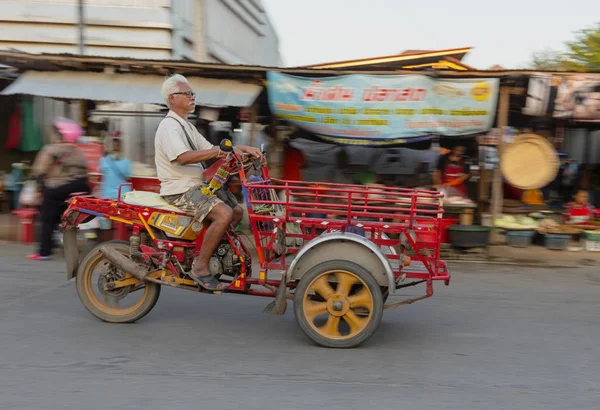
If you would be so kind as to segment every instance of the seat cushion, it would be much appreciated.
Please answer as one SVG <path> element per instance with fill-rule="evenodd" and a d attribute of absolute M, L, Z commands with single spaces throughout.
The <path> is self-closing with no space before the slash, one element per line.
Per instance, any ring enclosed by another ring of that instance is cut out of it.
<path fill-rule="evenodd" d="M 158 194 L 153 192 L 141 191 L 131 191 L 123 194 L 123 202 L 130 205 L 147 207 L 152 208 L 173 212 L 184 213 L 182 210 L 172 205 L 167 202 Z"/>

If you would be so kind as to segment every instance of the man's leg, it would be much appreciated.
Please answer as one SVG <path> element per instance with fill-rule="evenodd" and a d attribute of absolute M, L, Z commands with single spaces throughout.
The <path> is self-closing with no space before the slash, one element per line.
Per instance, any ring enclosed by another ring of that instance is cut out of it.
<path fill-rule="evenodd" d="M 231 225 L 235 228 L 236 228 L 243 218 L 244 213 L 243 208 L 239 205 L 237 205 L 233 207 L 233 213 Z"/>
<path fill-rule="evenodd" d="M 212 256 L 232 221 L 233 212 L 231 208 L 224 203 L 220 202 L 212 208 L 206 217 L 211 222 L 205 233 L 198 258 L 193 265 L 192 275 L 199 277 L 210 275 L 208 264 L 210 257 Z"/>
<path fill-rule="evenodd" d="M 244 214 L 243 208 L 242 208 L 234 194 L 230 191 L 228 187 L 222 187 L 217 193 L 218 198 L 229 206 L 233 211 L 233 215 L 231 224 L 233 227 L 235 229 L 242 219 Z"/>

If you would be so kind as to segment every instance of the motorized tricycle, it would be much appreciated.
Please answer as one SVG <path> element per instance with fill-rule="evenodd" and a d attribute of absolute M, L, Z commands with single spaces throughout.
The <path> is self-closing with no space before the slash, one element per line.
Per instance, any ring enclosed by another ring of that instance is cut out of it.
<path fill-rule="evenodd" d="M 300 328 L 308 337 L 321 346 L 343 348 L 354 347 L 368 339 L 380 325 L 384 309 L 412 303 L 433 296 L 433 281 L 443 281 L 447 286 L 451 278 L 446 263 L 440 260 L 440 223 L 443 210 L 442 195 L 435 191 L 323 183 L 293 182 L 271 178 L 265 161 L 253 161 L 238 154 L 226 139 L 220 148 L 228 151 L 227 157 L 206 170 L 204 175 L 207 186 L 214 192 L 235 174 L 240 181 L 253 236 L 255 255 L 232 228 L 226 233 L 210 260 L 210 272 L 227 285 L 224 292 L 275 298 L 265 309 L 266 313 L 285 314 L 288 299 L 293 301 L 294 314 Z M 138 321 L 149 312 L 158 300 L 162 285 L 207 294 L 188 275 L 193 261 L 199 251 L 209 221 L 199 221 L 170 205 L 157 194 L 132 190 L 115 201 L 88 196 L 72 197 L 62 223 L 68 279 L 76 278 L 76 288 L 83 305 L 95 316 L 107 322 L 121 323 Z M 97 217 L 103 217 L 129 225 L 132 233 L 128 242 L 113 241 L 100 244 L 80 261 L 75 243 L 77 226 Z M 396 289 L 425 284 L 424 295 L 391 303 L 386 300 Z M 258 264 L 253 266 L 252 255 L 258 259 Z"/>

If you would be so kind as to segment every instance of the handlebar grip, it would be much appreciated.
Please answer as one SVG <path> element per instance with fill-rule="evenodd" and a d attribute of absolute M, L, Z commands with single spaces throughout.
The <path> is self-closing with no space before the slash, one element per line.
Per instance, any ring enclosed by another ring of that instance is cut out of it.
<path fill-rule="evenodd" d="M 221 150 L 225 152 L 232 152 L 233 150 L 233 146 L 232 142 L 228 139 L 223 139 L 225 140 L 222 140 L 219 147 L 220 149 Z"/>

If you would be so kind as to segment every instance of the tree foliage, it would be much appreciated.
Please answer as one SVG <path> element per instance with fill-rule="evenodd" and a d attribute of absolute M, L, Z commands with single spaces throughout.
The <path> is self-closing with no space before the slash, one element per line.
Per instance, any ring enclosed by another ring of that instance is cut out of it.
<path fill-rule="evenodd" d="M 600 22 L 594 27 L 579 31 L 575 39 L 566 43 L 567 51 L 562 53 L 554 50 L 548 49 L 534 53 L 532 57 L 531 66 L 534 70 L 555 71 L 575 71 L 588 72 L 593 71 L 600 72 Z"/>
<path fill-rule="evenodd" d="M 600 22 L 596 26 L 596 27 L 580 31 L 578 36 L 575 41 L 566 43 L 569 50 L 567 54 L 567 66 L 575 71 L 600 71 Z"/>

